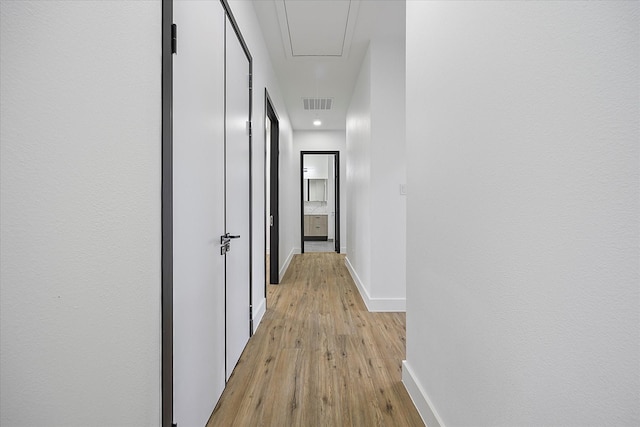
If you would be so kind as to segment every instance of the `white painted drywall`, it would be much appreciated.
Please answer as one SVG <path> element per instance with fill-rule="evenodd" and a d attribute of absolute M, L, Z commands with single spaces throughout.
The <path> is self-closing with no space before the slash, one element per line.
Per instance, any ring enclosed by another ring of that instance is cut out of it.
<path fill-rule="evenodd" d="M 305 156 L 304 160 L 303 171 L 303 179 L 328 179 L 328 155 L 312 155 L 310 156 Z M 294 136 L 294 144 L 296 144 L 295 135 Z"/>
<path fill-rule="evenodd" d="M 347 158 L 348 217 L 347 222 L 349 229 L 347 264 L 368 308 L 373 311 L 403 311 L 405 307 L 406 205 L 406 196 L 400 194 L 400 186 L 406 182 L 405 105 L 405 71 L 404 40 L 372 40 L 362 65 L 347 117 Z"/>
<path fill-rule="evenodd" d="M 634 426 L 640 425 L 639 294 L 639 50 L 639 2 L 429 2 L 407 2 L 407 136 L 408 146 L 407 363 L 426 395 L 413 394 L 414 399 L 429 398 L 444 425 L 594 426 L 599 425 Z"/>
<path fill-rule="evenodd" d="M 241 0 L 230 0 L 229 4 L 253 59 L 253 108 L 252 165 L 253 237 L 252 260 L 253 271 L 252 276 L 252 297 L 254 310 L 254 329 L 257 328 L 265 307 L 265 255 L 266 251 L 265 228 L 265 157 L 266 153 L 264 132 L 265 104 L 265 86 L 268 91 L 279 118 L 280 142 L 280 237 L 279 241 L 280 247 L 279 260 L 281 268 L 284 268 L 287 258 L 293 253 L 296 242 L 295 230 L 289 230 L 282 224 L 289 224 L 296 220 L 299 203 L 292 193 L 293 189 L 290 177 L 294 163 L 297 167 L 298 161 L 294 157 L 291 125 L 282 95 L 280 84 L 275 74 L 252 2 Z"/>
<path fill-rule="evenodd" d="M 400 185 L 406 183 L 405 98 L 405 40 L 373 40 L 370 45 L 371 55 L 371 171 L 370 175 L 371 197 L 371 265 L 373 269 L 371 277 L 371 296 L 375 298 L 395 300 L 401 304 L 405 298 L 406 282 L 406 196 L 400 194 Z"/>
<path fill-rule="evenodd" d="M 147 426 L 160 424 L 161 158 L 161 2 L 123 2 L 13 1 L 0 3 L 1 146 L 0 271 L 0 424 L 4 426 Z"/>
<path fill-rule="evenodd" d="M 359 290 L 364 286 L 366 292 L 371 292 L 371 206 L 371 66 L 370 48 L 366 54 L 361 67 L 352 96 L 346 119 L 346 137 L 347 145 L 346 168 L 347 226 L 349 232 L 347 236 L 347 260 L 359 278 L 356 283 L 360 282 Z"/>
<path fill-rule="evenodd" d="M 348 234 L 346 224 L 347 213 L 346 180 L 346 135 L 344 131 L 317 131 L 293 131 L 294 148 L 298 158 L 295 172 L 296 198 L 300 199 L 299 178 L 299 157 L 301 151 L 340 151 L 340 163 L 339 167 L 341 187 L 340 200 L 340 217 L 341 253 L 345 253 Z M 296 222 L 296 234 L 297 240 L 296 246 L 299 250 L 300 244 L 300 227 L 299 210 L 298 210 Z M 329 188 L 334 184 L 329 183 Z M 334 194 L 331 190 L 328 194 Z"/>

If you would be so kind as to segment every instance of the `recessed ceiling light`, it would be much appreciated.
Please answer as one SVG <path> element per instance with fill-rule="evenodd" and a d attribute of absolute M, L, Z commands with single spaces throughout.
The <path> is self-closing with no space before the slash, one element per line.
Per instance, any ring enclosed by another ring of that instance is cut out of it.
<path fill-rule="evenodd" d="M 319 120 L 314 120 L 313 123 L 314 126 L 319 126 L 323 123 Z"/>

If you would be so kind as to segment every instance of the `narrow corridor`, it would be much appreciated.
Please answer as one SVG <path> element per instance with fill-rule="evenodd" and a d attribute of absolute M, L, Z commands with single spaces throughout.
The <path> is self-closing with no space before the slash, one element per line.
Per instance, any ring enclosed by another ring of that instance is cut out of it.
<path fill-rule="evenodd" d="M 401 381 L 401 363 L 405 356 L 405 313 L 372 313 L 368 312 L 344 264 L 344 256 L 334 253 L 295 255 L 281 285 L 268 285 L 268 309 L 255 335 L 251 338 L 208 423 L 208 427 L 219 426 L 420 426 L 424 425 Z"/>

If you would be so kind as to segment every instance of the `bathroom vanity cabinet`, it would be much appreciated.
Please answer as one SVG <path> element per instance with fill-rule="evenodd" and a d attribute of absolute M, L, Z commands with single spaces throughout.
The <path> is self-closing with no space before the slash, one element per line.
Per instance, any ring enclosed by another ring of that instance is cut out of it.
<path fill-rule="evenodd" d="M 304 234 L 305 240 L 327 240 L 328 232 L 328 215 L 317 215 L 304 215 Z"/>

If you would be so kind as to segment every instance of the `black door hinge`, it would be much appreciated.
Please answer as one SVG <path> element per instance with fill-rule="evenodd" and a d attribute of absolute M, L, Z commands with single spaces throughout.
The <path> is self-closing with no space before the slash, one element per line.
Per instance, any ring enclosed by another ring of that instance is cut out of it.
<path fill-rule="evenodd" d="M 176 24 L 172 24 L 171 29 L 171 46 L 172 54 L 177 54 L 177 26 Z"/>

